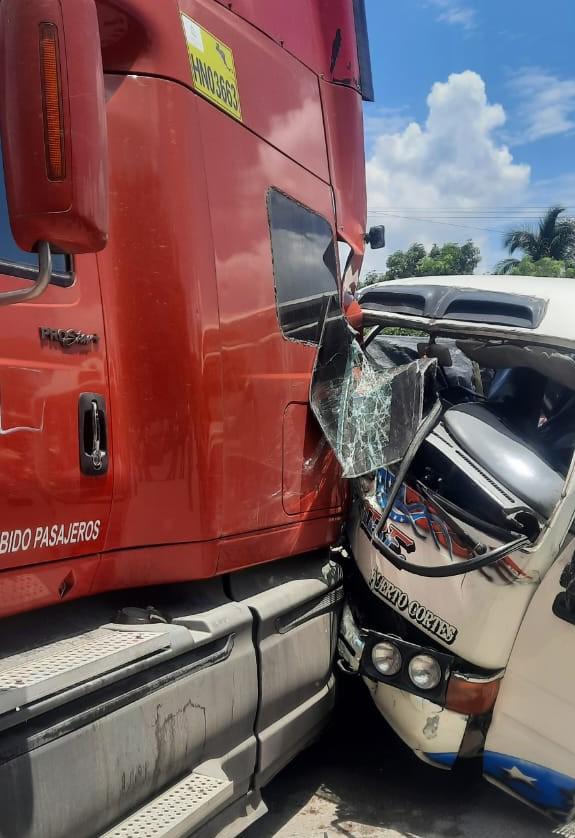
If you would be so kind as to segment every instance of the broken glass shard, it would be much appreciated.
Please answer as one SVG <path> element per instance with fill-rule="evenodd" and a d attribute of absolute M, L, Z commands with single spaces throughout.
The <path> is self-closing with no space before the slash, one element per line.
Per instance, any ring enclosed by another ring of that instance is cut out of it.
<path fill-rule="evenodd" d="M 434 377 L 436 360 L 425 358 L 398 366 L 384 365 L 362 349 L 352 333 L 340 309 L 331 308 L 325 319 L 311 385 L 310 402 L 313 411 L 342 468 L 343 476 L 350 478 L 358 477 L 401 460 L 422 419 L 426 376 Z"/>

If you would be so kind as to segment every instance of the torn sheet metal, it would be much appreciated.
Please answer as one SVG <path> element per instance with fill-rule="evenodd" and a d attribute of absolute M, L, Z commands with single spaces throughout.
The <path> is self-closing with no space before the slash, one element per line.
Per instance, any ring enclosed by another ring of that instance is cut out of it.
<path fill-rule="evenodd" d="M 398 366 L 384 366 L 360 348 L 341 314 L 331 311 L 325 320 L 311 385 L 310 402 L 313 411 L 342 468 L 343 476 L 349 478 L 357 477 L 398 461 L 402 458 L 422 419 L 425 377 L 428 372 L 434 374 L 436 367 L 435 359 L 420 359 Z"/>

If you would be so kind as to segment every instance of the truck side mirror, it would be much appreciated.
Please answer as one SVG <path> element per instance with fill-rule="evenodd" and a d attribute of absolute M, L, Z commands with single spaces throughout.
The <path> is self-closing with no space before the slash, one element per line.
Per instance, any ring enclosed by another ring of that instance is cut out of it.
<path fill-rule="evenodd" d="M 379 249 L 384 248 L 386 243 L 385 236 L 385 226 L 381 225 L 376 226 L 372 226 L 369 231 L 364 237 L 365 242 L 369 244 L 372 249 Z"/>
<path fill-rule="evenodd" d="M 0 126 L 10 224 L 17 244 L 26 251 L 40 251 L 41 261 L 46 262 L 46 243 L 65 253 L 97 252 L 106 245 L 108 230 L 108 192 L 106 114 L 98 22 L 94 0 L 3 0 L 0 4 L 1 91 L 0 104 Z"/>

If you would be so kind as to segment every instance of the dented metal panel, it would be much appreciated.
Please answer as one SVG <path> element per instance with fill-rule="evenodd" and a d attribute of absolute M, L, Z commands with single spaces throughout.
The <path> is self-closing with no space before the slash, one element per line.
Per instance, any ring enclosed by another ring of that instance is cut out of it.
<path fill-rule="evenodd" d="M 323 408 L 332 407 L 327 439 L 355 466 L 359 458 L 352 444 L 362 445 L 363 466 L 385 456 L 395 426 L 412 441 L 399 466 L 379 467 L 357 480 L 348 536 L 359 574 L 350 578 L 350 595 L 340 631 L 341 668 L 362 675 L 382 715 L 420 758 L 444 768 L 483 751 L 485 775 L 493 782 L 548 813 L 572 818 L 574 801 L 573 738 L 565 724 L 573 705 L 573 670 L 562 665 L 575 609 L 557 610 L 557 602 L 569 598 L 560 589 L 575 586 L 575 560 L 565 568 L 560 555 L 571 555 L 575 499 L 575 347 L 570 316 L 575 290 L 559 280 L 473 276 L 403 280 L 368 288 L 364 293 L 364 326 L 376 325 L 376 335 L 365 353 L 347 339 L 345 361 L 325 340 L 322 372 L 332 370 L 332 378 L 315 395 Z M 425 420 L 411 424 L 414 414 L 431 415 L 419 406 L 423 395 L 415 386 L 405 412 L 393 412 L 394 393 L 386 391 L 386 375 L 403 376 L 410 365 L 428 354 L 437 360 L 439 371 L 424 396 L 441 408 L 437 424 L 430 432 Z M 442 670 L 442 678 L 427 688 L 418 683 L 405 663 L 409 654 L 425 657 Z M 400 669 L 377 668 L 375 650 L 393 645 L 402 665 Z M 418 328 L 420 337 L 413 340 L 380 334 L 388 326 Z M 467 360 L 464 376 L 452 374 L 455 350 Z M 329 396 L 340 397 L 336 405 L 329 405 Z M 375 445 L 368 433 L 380 436 Z"/>

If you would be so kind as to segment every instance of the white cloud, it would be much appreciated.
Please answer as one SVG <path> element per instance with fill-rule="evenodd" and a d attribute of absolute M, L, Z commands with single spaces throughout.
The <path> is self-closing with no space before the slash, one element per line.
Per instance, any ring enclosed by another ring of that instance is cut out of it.
<path fill-rule="evenodd" d="M 392 107 L 381 107 L 371 108 L 364 121 L 364 131 L 367 143 L 369 144 L 377 139 L 379 135 L 394 133 L 401 131 L 408 125 L 410 120 L 407 111 L 407 106 L 394 108 Z"/>
<path fill-rule="evenodd" d="M 373 142 L 373 149 L 367 161 L 368 206 L 370 210 L 369 224 L 386 223 L 388 246 L 385 251 L 368 251 L 365 269 L 383 270 L 387 254 L 419 241 L 428 246 L 435 242 L 475 240 L 481 247 L 484 257 L 482 268 L 488 271 L 500 256 L 501 229 L 507 225 L 505 219 L 469 220 L 465 214 L 507 207 L 528 204 L 530 166 L 515 162 L 508 148 L 498 140 L 498 131 L 507 119 L 502 106 L 488 102 L 484 81 L 476 72 L 468 71 L 450 75 L 447 82 L 435 82 L 427 99 L 428 116 L 424 125 L 413 121 L 400 130 L 382 132 Z"/>
<path fill-rule="evenodd" d="M 466 3 L 462 3 L 457 0 L 427 0 L 427 5 L 435 7 L 438 11 L 438 21 L 454 25 L 462 26 L 466 30 L 470 30 L 476 27 L 476 11 L 473 7 Z"/>
<path fill-rule="evenodd" d="M 536 67 L 522 68 L 513 75 L 509 83 L 510 90 L 517 99 L 517 114 L 521 127 L 519 132 L 513 138 L 514 144 L 534 141 L 555 135 L 571 132 L 575 127 L 575 79 L 563 79 L 544 69 Z"/>

